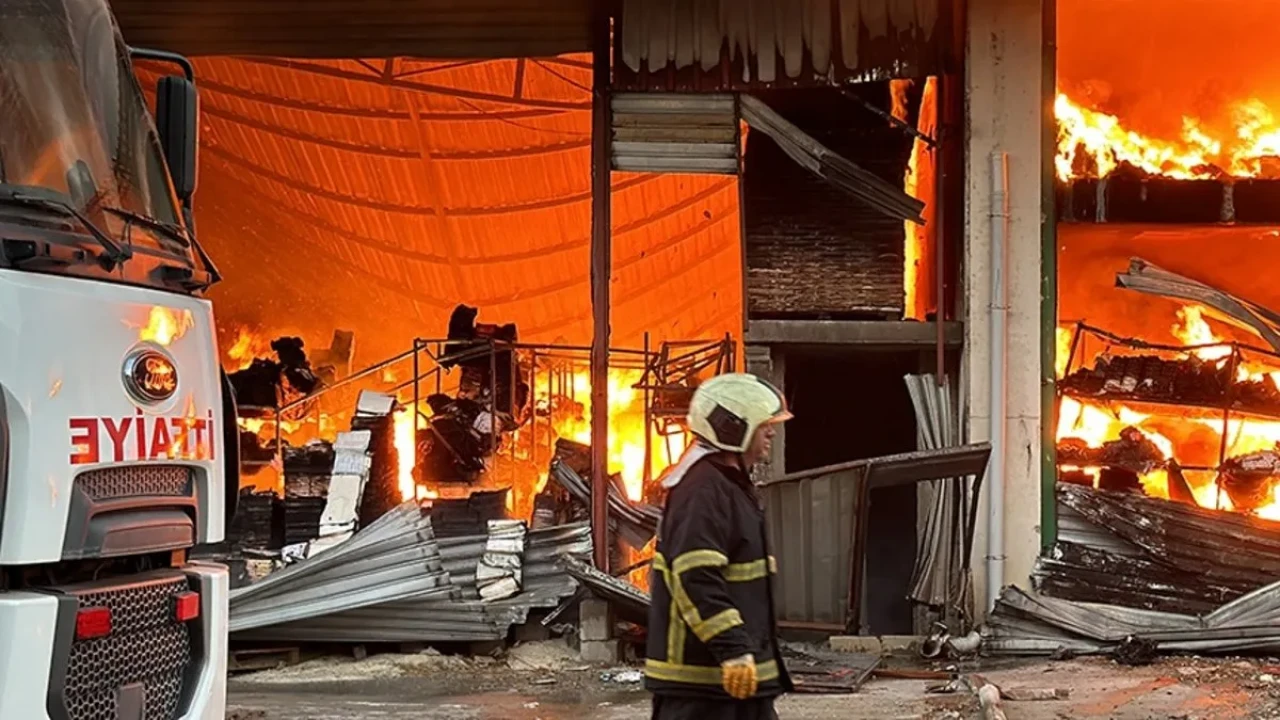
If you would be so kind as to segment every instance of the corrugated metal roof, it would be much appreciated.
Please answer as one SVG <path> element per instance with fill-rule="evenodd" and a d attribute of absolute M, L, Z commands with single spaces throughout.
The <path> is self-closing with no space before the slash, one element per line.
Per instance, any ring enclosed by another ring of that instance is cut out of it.
<path fill-rule="evenodd" d="M 611 96 L 612 122 L 612 157 L 614 170 L 645 172 L 678 172 L 737 175 L 739 168 L 739 124 L 736 99 L 731 94 L 619 93 Z"/>
<path fill-rule="evenodd" d="M 675 3 L 664 0 L 622 0 L 622 10 L 616 24 L 616 86 L 622 89 L 708 90 L 783 85 L 825 85 L 834 80 L 880 80 L 898 77 L 921 77 L 937 72 L 944 23 L 939 0 L 690 0 Z"/>
<path fill-rule="evenodd" d="M 482 321 L 516 322 L 527 340 L 586 342 L 590 336 L 589 255 L 590 211 L 590 64 L 580 56 L 549 59 L 446 62 L 208 58 L 195 61 L 202 106 L 201 176 L 196 198 L 197 231 L 227 278 L 213 293 L 226 347 L 237 324 L 259 325 L 264 332 L 293 331 L 325 343 L 335 326 L 356 329 L 358 363 L 405 349 L 413 337 L 443 336 L 449 312 L 459 301 L 480 307 Z M 740 331 L 741 281 L 737 178 L 614 173 L 613 335 L 617 344 L 639 345 L 645 329 L 659 338 L 711 337 Z M 144 87 L 154 86 L 154 73 L 142 72 Z"/>
<path fill-rule="evenodd" d="M 321 58 L 420 56 L 455 58 L 541 56 L 588 51 L 589 0 L 472 0 L 463 4 L 449 0 L 360 0 L 166 0 L 112 0 L 112 7 L 131 44 L 194 55 L 264 55 Z"/>

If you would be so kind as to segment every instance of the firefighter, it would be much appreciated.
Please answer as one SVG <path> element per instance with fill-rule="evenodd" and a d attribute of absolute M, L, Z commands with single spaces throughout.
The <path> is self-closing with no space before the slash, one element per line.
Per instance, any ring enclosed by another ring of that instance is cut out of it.
<path fill-rule="evenodd" d="M 653 694 L 653 720 L 773 720 L 775 698 L 793 688 L 779 651 L 771 577 L 775 569 L 766 538 L 764 512 L 749 476 L 750 469 L 768 455 L 777 424 L 791 418 L 781 393 L 768 383 L 750 374 L 724 374 L 702 383 L 692 398 L 687 420 L 696 440 L 661 481 L 668 493 L 653 564 L 652 591 L 645 670 L 646 686 Z"/>

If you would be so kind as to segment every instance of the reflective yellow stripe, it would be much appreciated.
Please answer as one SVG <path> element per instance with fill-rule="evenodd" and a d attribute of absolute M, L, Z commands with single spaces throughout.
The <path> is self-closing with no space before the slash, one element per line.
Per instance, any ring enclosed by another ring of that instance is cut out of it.
<path fill-rule="evenodd" d="M 672 571 L 677 575 L 702 567 L 723 567 L 729 564 L 727 556 L 718 551 L 706 549 L 700 549 L 684 553 L 675 558 L 671 566 Z"/>
<path fill-rule="evenodd" d="M 700 623 L 691 627 L 695 635 L 705 644 L 718 635 L 734 627 L 745 624 L 741 615 L 737 609 L 727 609 Z M 668 659 L 672 659 L 669 654 Z"/>
<path fill-rule="evenodd" d="M 718 686 L 722 684 L 722 670 L 718 667 L 697 666 L 647 659 L 645 665 L 645 675 L 650 678 L 661 681 L 686 683 Z M 762 683 L 778 679 L 779 671 L 776 661 L 770 660 L 757 665 L 757 680 Z"/>
<path fill-rule="evenodd" d="M 670 572 L 664 557 L 659 553 L 655 553 L 652 562 L 652 567 L 654 571 L 660 574 L 671 596 L 669 610 L 666 657 L 673 662 L 682 662 L 686 632 L 684 622 L 680 614 Z"/>
<path fill-rule="evenodd" d="M 777 574 L 778 570 L 776 557 L 771 555 L 768 558 L 769 574 Z"/>
<path fill-rule="evenodd" d="M 764 558 L 753 562 L 730 564 L 722 571 L 727 582 L 747 582 L 767 577 L 769 572 L 768 565 Z"/>
<path fill-rule="evenodd" d="M 700 613 L 686 591 L 680 578 L 680 574 L 704 567 L 723 567 L 728 565 L 728 559 L 722 552 L 706 549 L 698 549 L 681 554 L 672 562 L 667 573 L 668 587 L 679 615 L 690 628 L 699 628 L 703 623 Z M 677 619 L 673 617 L 673 624 L 678 624 Z M 669 654 L 668 660 L 676 659 Z M 684 644 L 681 643 L 681 656 Z"/>
<path fill-rule="evenodd" d="M 686 637 L 686 625 L 681 615 L 674 595 L 669 608 L 669 624 L 667 642 L 667 652 L 666 656 L 669 661 L 678 663 L 683 662 L 683 656 Z"/>
<path fill-rule="evenodd" d="M 768 565 L 764 559 L 748 563 L 729 564 L 726 554 L 708 549 L 699 549 L 682 554 L 669 564 L 661 554 L 655 553 L 652 565 L 655 571 L 661 573 L 671 597 L 667 643 L 667 662 L 681 668 L 687 629 L 691 629 L 704 644 L 727 630 L 745 624 L 737 609 L 727 609 L 704 621 L 698 609 L 685 589 L 681 580 L 681 574 L 700 568 L 722 568 L 725 579 L 730 582 L 743 582 L 767 577 Z"/>

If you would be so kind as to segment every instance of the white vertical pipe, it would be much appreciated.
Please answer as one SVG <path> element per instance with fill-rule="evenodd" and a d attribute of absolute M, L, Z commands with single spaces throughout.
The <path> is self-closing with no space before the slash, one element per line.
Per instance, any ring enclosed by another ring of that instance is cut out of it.
<path fill-rule="evenodd" d="M 994 152 L 991 156 L 991 193 L 990 204 L 991 250 L 990 271 L 991 277 L 990 318 L 990 435 L 991 452 L 987 475 L 988 523 L 987 578 L 987 604 L 990 611 L 1003 589 L 1005 555 L 1004 528 L 1005 474 L 1007 422 L 1007 374 L 1006 370 L 1008 305 L 1006 281 L 1007 264 L 1007 241 L 1009 221 L 1008 180 L 1008 158 L 1005 152 Z"/>

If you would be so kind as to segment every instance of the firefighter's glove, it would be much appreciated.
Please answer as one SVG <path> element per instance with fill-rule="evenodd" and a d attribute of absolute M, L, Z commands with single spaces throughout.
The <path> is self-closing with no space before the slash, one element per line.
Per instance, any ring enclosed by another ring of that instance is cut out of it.
<path fill-rule="evenodd" d="M 748 654 L 724 662 L 721 666 L 722 672 L 722 684 L 725 691 L 732 697 L 740 700 L 749 698 L 755 695 L 758 685 L 758 676 L 757 667 L 753 655 Z"/>

